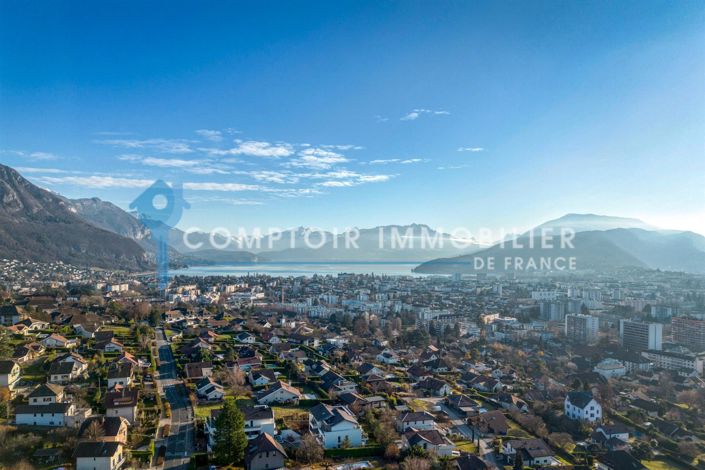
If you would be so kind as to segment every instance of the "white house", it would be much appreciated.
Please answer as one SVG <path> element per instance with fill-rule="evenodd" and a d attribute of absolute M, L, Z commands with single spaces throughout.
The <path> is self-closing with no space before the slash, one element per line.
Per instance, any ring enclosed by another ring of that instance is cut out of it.
<path fill-rule="evenodd" d="M 417 447 L 432 455 L 440 457 L 450 457 L 455 449 L 455 445 L 446 437 L 436 429 L 424 430 L 419 430 L 412 428 L 402 435 L 402 448 L 407 449 Z"/>
<path fill-rule="evenodd" d="M 323 447 L 327 449 L 346 447 L 360 447 L 363 443 L 362 430 L 355 416 L 345 406 L 332 406 L 325 404 L 319 404 L 309 410 L 309 428 L 313 435 L 315 435 Z"/>
<path fill-rule="evenodd" d="M 276 434 L 276 428 L 273 410 L 267 406 L 260 405 L 252 407 L 246 407 L 241 410 L 244 416 L 245 426 L 245 432 L 249 440 L 252 439 L 263 433 L 267 433 L 273 436 Z"/>
<path fill-rule="evenodd" d="M 624 425 L 620 423 L 614 423 L 616 424 L 606 425 L 604 424 L 597 427 L 596 432 L 602 434 L 606 440 L 613 438 L 619 439 L 624 442 L 629 442 L 629 429 Z"/>
<path fill-rule="evenodd" d="M 122 444 L 118 442 L 103 442 L 99 441 L 95 442 L 87 441 L 78 443 L 74 452 L 74 456 L 76 463 L 76 470 L 117 470 L 121 468 L 126 461 Z"/>
<path fill-rule="evenodd" d="M 76 411 L 75 406 L 71 403 L 47 403 L 49 404 L 29 405 L 19 405 L 15 407 L 15 423 L 19 425 L 46 426 L 56 427 L 73 426 L 74 422 L 73 418 Z"/>
<path fill-rule="evenodd" d="M 255 336 L 247 332 L 241 332 L 234 337 L 234 340 L 239 343 L 250 344 L 252 344 L 256 342 L 256 340 Z"/>
<path fill-rule="evenodd" d="M 247 438 L 250 440 L 257 438 L 260 434 L 266 433 L 274 436 L 276 433 L 276 425 L 273 411 L 269 406 L 259 405 L 258 406 L 241 408 L 241 411 L 244 417 L 244 428 Z M 211 415 L 205 420 L 205 432 L 207 436 L 207 442 L 208 452 L 212 452 L 215 444 L 215 440 L 216 420 L 221 412 L 221 409 L 211 410 Z"/>
<path fill-rule="evenodd" d="M 47 383 L 39 386 L 28 395 L 29 405 L 47 405 L 56 403 L 60 403 L 64 401 L 64 387 L 55 384 Z"/>
<path fill-rule="evenodd" d="M 121 362 L 119 363 L 114 363 L 109 367 L 107 376 L 108 380 L 107 385 L 108 389 L 112 389 L 117 385 L 123 387 L 127 387 L 133 384 L 133 368 L 132 364 L 125 362 Z"/>
<path fill-rule="evenodd" d="M 402 433 L 407 431 L 411 428 L 419 430 L 427 430 L 436 428 L 436 424 L 433 416 L 427 412 L 423 411 L 424 412 L 406 412 L 402 413 L 397 417 L 396 424 L 397 430 Z"/>
<path fill-rule="evenodd" d="M 137 418 L 138 392 L 136 389 L 129 389 L 125 388 L 119 391 L 107 392 L 105 400 L 106 416 L 120 416 L 125 418 L 132 426 Z"/>
<path fill-rule="evenodd" d="M 399 360 L 398 356 L 393 350 L 386 349 L 376 356 L 377 361 L 386 364 L 391 365 L 398 364 Z"/>
<path fill-rule="evenodd" d="M 616 359 L 612 358 L 606 358 L 595 366 L 593 369 L 593 371 L 599 374 L 608 379 L 621 377 L 627 374 L 627 369 L 625 365 L 620 361 Z"/>
<path fill-rule="evenodd" d="M 280 381 L 275 384 L 260 392 L 256 396 L 257 403 L 261 405 L 268 405 L 278 403 L 297 403 L 301 397 L 301 393 L 297 388 Z"/>
<path fill-rule="evenodd" d="M 79 344 L 75 339 L 70 340 L 56 333 L 53 333 L 40 341 L 47 348 L 70 348 L 75 347 Z"/>
<path fill-rule="evenodd" d="M 0 387 L 6 387 L 12 390 L 20 378 L 21 373 L 21 369 L 17 362 L 10 360 L 2 360 L 0 363 Z"/>
<path fill-rule="evenodd" d="M 210 401 L 215 401 L 222 400 L 224 396 L 224 387 L 220 384 L 213 380 L 211 377 L 200 379 L 196 384 L 196 390 L 198 398 L 204 399 Z"/>
<path fill-rule="evenodd" d="M 77 361 L 53 361 L 49 369 L 49 382 L 57 384 L 66 384 L 81 376 L 87 367 L 88 366 Z"/>
<path fill-rule="evenodd" d="M 566 397 L 564 403 L 564 414 L 570 419 L 591 422 L 601 421 L 602 417 L 602 413 L 601 406 L 593 397 L 591 392 L 569 392 Z"/>
<path fill-rule="evenodd" d="M 558 463 L 554 457 L 554 453 L 548 445 L 541 439 L 536 438 L 532 439 L 516 439 L 506 440 L 502 442 L 503 453 L 508 456 L 513 462 L 519 452 L 522 456 L 522 460 L 525 466 L 547 466 L 554 465 Z"/>
<path fill-rule="evenodd" d="M 267 369 L 259 369 L 257 370 L 250 370 L 248 376 L 248 380 L 251 385 L 257 387 L 271 384 L 277 381 L 275 373 L 271 370 Z"/>

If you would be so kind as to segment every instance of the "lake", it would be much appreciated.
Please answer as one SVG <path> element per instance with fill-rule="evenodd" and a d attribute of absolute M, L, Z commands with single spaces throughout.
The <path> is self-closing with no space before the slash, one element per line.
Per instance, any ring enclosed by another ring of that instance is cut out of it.
<path fill-rule="evenodd" d="M 336 275 L 341 273 L 382 275 L 393 276 L 425 276 L 421 274 L 411 272 L 419 263 L 407 263 L 361 262 L 357 263 L 345 262 L 338 263 L 324 262 L 317 263 L 313 262 L 275 262 L 269 263 L 263 262 L 261 263 L 247 263 L 222 265 L 192 266 L 187 268 L 170 271 L 169 275 L 202 276 L 242 276 L 250 274 L 261 274 L 278 277 L 291 277 L 321 275 Z"/>

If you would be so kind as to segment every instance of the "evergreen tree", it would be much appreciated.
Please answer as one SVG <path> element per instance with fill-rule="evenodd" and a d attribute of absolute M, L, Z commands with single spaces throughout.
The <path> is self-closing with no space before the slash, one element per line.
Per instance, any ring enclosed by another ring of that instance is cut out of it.
<path fill-rule="evenodd" d="M 216 420 L 215 443 L 214 452 L 218 461 L 222 464 L 229 464 L 241 462 L 244 457 L 244 452 L 247 445 L 247 438 L 244 429 L 244 418 L 241 412 L 237 407 L 234 399 L 230 398 L 225 400 L 223 408 Z"/>
<path fill-rule="evenodd" d="M 515 456 L 513 468 L 513 470 L 523 470 L 523 458 L 521 453 L 517 452 Z"/>

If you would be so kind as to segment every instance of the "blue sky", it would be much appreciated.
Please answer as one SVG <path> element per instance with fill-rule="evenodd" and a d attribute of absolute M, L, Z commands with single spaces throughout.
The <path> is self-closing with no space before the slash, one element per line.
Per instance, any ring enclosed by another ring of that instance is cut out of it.
<path fill-rule="evenodd" d="M 180 226 L 239 228 L 309 226 L 328 228 L 418 222 L 437 227 L 525 228 L 572 211 L 638 217 L 660 226 L 705 231 L 705 6 L 701 1 L 664 2 L 414 2 L 14 2 L 0 1 L 0 159 L 42 186 L 70 197 L 98 196 L 124 207 L 155 177 L 183 184 L 191 206 Z"/>

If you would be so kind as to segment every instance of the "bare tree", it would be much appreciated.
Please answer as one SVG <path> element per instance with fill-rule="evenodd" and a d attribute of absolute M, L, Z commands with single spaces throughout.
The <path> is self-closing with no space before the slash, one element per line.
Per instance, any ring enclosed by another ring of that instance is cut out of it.
<path fill-rule="evenodd" d="M 89 424 L 86 429 L 84 436 L 85 440 L 94 441 L 98 440 L 106 434 L 104 428 L 99 421 L 94 419 Z"/>
<path fill-rule="evenodd" d="M 299 447 L 296 453 L 297 460 L 307 463 L 317 462 L 323 459 L 324 453 L 323 447 L 319 443 L 313 435 L 309 433 L 303 436 Z"/>
<path fill-rule="evenodd" d="M 430 470 L 431 466 L 430 460 L 425 458 L 410 456 L 412 457 L 408 457 L 402 462 L 401 467 L 402 470 Z"/>

